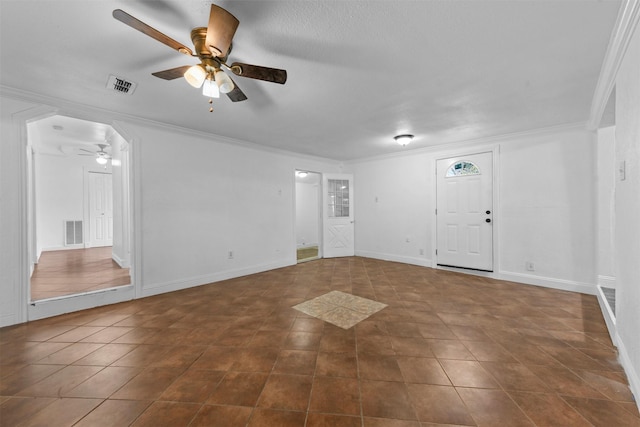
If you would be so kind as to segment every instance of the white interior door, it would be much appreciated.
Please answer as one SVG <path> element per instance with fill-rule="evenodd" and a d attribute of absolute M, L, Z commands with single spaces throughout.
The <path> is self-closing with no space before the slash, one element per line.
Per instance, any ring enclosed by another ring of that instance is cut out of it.
<path fill-rule="evenodd" d="M 112 176 L 108 173 L 103 173 L 89 172 L 89 225 L 90 247 L 113 246 L 113 213 Z"/>
<path fill-rule="evenodd" d="M 473 269 L 493 272 L 493 165 L 492 152 L 437 160 L 437 221 L 437 246 L 436 257 L 438 265 Z"/>
<path fill-rule="evenodd" d="M 354 239 L 353 184 L 353 176 L 348 174 L 325 174 L 323 177 L 323 256 L 328 258 L 333 257 L 353 256 L 355 252 Z"/>

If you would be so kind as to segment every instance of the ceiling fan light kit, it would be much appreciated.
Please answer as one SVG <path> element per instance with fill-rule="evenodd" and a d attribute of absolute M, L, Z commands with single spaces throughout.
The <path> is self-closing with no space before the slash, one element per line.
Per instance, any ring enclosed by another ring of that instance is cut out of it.
<path fill-rule="evenodd" d="M 99 155 L 96 158 L 96 162 L 101 165 L 106 165 L 108 161 L 108 159 L 106 157 Z"/>
<path fill-rule="evenodd" d="M 106 144 L 94 144 L 99 147 L 99 151 L 93 151 L 82 148 L 78 150 L 85 153 L 78 153 L 79 155 L 84 156 L 94 156 L 97 163 L 101 165 L 106 165 L 111 158 L 108 152 L 104 150 L 110 145 L 105 143 Z"/>
<path fill-rule="evenodd" d="M 210 98 L 219 98 L 220 96 L 220 91 L 218 87 L 218 86 L 214 80 L 208 77 L 207 78 L 202 86 L 203 90 L 203 95 Z"/>
<path fill-rule="evenodd" d="M 218 69 L 214 73 L 215 81 L 221 93 L 227 93 L 231 92 L 234 88 L 234 84 L 232 80 L 222 71 Z"/>
<path fill-rule="evenodd" d="M 191 66 L 183 66 L 151 74 L 165 80 L 172 80 L 183 76 L 191 86 L 198 88 L 202 87 L 204 95 L 211 98 L 218 97 L 220 92 L 226 94 L 232 102 L 245 101 L 247 97 L 232 79 L 220 69 L 223 67 L 238 76 L 282 84 L 286 83 L 287 75 L 286 70 L 272 68 L 241 63 L 234 63 L 227 65 L 226 61 L 232 49 L 232 41 L 240 21 L 228 11 L 212 3 L 207 27 L 197 27 L 191 30 L 191 37 L 196 53 L 187 47 L 134 17 L 119 9 L 113 11 L 114 18 L 135 29 L 185 55 L 199 58 L 202 63 Z M 217 90 L 213 89 L 214 81 Z"/>
<path fill-rule="evenodd" d="M 200 88 L 207 77 L 207 73 L 204 68 L 199 64 L 190 67 L 184 74 L 184 78 L 189 84 L 195 88 Z"/>

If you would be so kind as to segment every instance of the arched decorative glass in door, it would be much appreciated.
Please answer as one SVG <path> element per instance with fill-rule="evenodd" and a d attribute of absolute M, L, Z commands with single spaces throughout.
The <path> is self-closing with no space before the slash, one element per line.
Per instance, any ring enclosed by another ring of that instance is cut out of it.
<path fill-rule="evenodd" d="M 458 161 L 450 166 L 447 171 L 444 177 L 451 177 L 467 175 L 481 175 L 480 169 L 472 162 L 464 161 Z"/>

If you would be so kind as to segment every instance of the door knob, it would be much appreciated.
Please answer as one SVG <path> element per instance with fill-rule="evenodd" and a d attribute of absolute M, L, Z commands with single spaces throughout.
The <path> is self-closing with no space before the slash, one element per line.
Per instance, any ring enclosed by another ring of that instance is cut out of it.
<path fill-rule="evenodd" d="M 491 212 L 490 210 L 486 210 L 486 214 L 488 215 L 492 213 Z"/>
<path fill-rule="evenodd" d="M 488 218 L 484 221 L 487 223 L 491 223 L 491 219 L 489 218 Z"/>

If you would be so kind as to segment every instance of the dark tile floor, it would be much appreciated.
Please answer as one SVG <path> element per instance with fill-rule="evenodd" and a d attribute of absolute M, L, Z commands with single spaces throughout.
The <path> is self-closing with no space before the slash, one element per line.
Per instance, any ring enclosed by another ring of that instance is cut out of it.
<path fill-rule="evenodd" d="M 640 426 L 638 410 L 610 339 L 595 297 L 419 267 L 356 257 L 318 260 L 286 268 L 176 292 L 0 329 L 0 426 L 324 426 L 409 427 L 454 425 L 477 426 Z M 389 305 L 347 331 L 295 310 L 292 306 L 336 289 Z"/>

